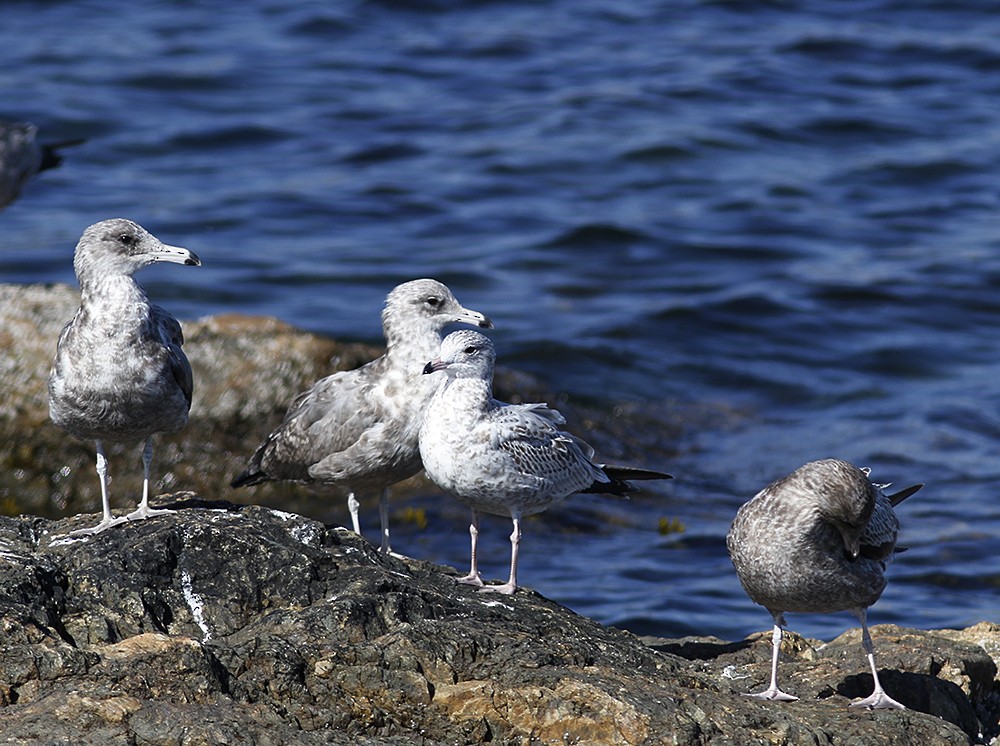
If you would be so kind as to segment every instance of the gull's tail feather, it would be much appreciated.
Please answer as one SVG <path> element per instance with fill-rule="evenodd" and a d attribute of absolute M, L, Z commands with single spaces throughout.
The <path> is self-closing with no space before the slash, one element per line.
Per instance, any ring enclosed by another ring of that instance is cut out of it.
<path fill-rule="evenodd" d="M 236 488 L 255 485 L 274 480 L 273 478 L 262 470 L 262 460 L 265 448 L 270 442 L 270 437 L 253 455 L 250 459 L 245 470 L 234 478 L 230 483 L 231 487 Z"/>
<path fill-rule="evenodd" d="M 599 493 L 625 496 L 639 490 L 628 481 L 671 479 L 672 475 L 656 471 L 624 466 L 599 465 L 602 470 L 609 480 L 608 482 L 595 482 L 589 487 L 580 491 L 586 493 Z"/>
<path fill-rule="evenodd" d="M 58 152 L 61 148 L 77 146 L 84 143 L 86 139 L 80 138 L 75 138 L 41 145 L 42 155 L 41 163 L 39 167 L 40 171 L 57 167 L 63 160 L 62 154 Z"/>
<path fill-rule="evenodd" d="M 891 495 L 887 496 L 892 506 L 895 507 L 907 498 L 919 491 L 924 485 L 922 482 L 905 488 Z"/>

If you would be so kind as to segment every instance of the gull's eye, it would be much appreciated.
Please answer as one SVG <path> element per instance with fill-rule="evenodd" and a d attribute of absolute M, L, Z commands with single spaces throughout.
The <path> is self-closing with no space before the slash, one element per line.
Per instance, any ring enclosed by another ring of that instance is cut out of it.
<path fill-rule="evenodd" d="M 137 238 L 134 234 L 128 233 L 123 233 L 118 236 L 118 241 L 122 244 L 129 247 L 134 246 L 137 242 Z"/>
<path fill-rule="evenodd" d="M 442 301 L 441 299 L 435 296 L 431 296 L 425 299 L 425 303 L 432 308 L 436 308 L 441 305 Z"/>
<path fill-rule="evenodd" d="M 465 354 L 470 355 L 474 354 L 478 351 L 478 347 L 472 345 L 465 347 L 464 352 Z"/>

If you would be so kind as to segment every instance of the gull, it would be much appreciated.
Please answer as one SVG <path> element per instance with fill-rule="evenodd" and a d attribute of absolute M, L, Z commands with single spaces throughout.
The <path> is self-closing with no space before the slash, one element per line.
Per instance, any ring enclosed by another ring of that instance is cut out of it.
<path fill-rule="evenodd" d="M 885 570 L 894 555 L 899 524 L 892 508 L 923 487 L 919 483 L 888 496 L 883 491 L 890 486 L 871 483 L 868 471 L 834 458 L 809 462 L 789 475 L 770 484 L 740 508 L 727 536 L 727 547 L 742 586 L 752 600 L 768 609 L 773 618 L 771 682 L 765 691 L 746 695 L 764 700 L 791 701 L 798 699 L 777 687 L 777 670 L 785 611 L 821 613 L 849 610 L 858 618 L 862 628 L 862 643 L 874 680 L 873 695 L 851 703 L 851 707 L 906 709 L 883 691 L 876 669 L 873 646 L 867 623 L 867 610 L 880 596 L 886 585 Z"/>
<path fill-rule="evenodd" d="M 625 495 L 635 490 L 625 479 L 669 479 L 670 475 L 652 471 L 593 463 L 594 450 L 580 439 L 557 428 L 566 423 L 561 413 L 541 403 L 511 405 L 492 398 L 495 351 L 490 339 L 470 329 L 453 332 L 443 340 L 439 355 L 424 367 L 425 375 L 444 370 L 446 374 L 425 412 L 419 438 L 420 452 L 427 475 L 442 489 L 471 509 L 471 565 L 469 574 L 457 580 L 485 591 L 513 594 L 517 587 L 517 569 L 522 516 L 538 513 L 577 492 L 592 492 Z M 484 585 L 476 565 L 480 512 L 512 518 L 510 578 L 506 584 Z"/>
<path fill-rule="evenodd" d="M 104 516 L 97 526 L 73 534 L 96 534 L 115 524 L 169 512 L 150 509 L 148 503 L 153 434 L 177 432 L 187 423 L 193 388 L 191 367 L 182 350 L 183 336 L 179 323 L 161 307 L 150 303 L 144 290 L 132 277 L 138 270 L 160 261 L 200 267 L 200 259 L 187 249 L 164 244 L 135 222 L 118 218 L 95 223 L 85 230 L 75 250 L 74 267 L 81 289 L 81 307 L 61 332 L 49 381 L 49 406 L 51 421 L 77 438 L 95 440 Z M 143 441 L 144 490 L 138 508 L 123 518 L 114 518 L 110 511 L 104 441 Z"/>
<path fill-rule="evenodd" d="M 418 279 L 398 285 L 387 296 L 381 320 L 387 345 L 385 354 L 355 370 L 342 371 L 322 379 L 292 402 L 281 425 L 269 434 L 250 459 L 246 469 L 231 482 L 233 488 L 281 480 L 347 488 L 353 530 L 360 534 L 358 494 L 378 492 L 382 536 L 380 550 L 391 553 L 388 519 L 388 486 L 416 474 L 421 468 L 418 439 L 422 413 L 437 384 L 421 375 L 423 364 L 439 347 L 442 330 L 451 323 L 469 324 L 483 328 L 494 328 L 485 315 L 461 306 L 447 286 L 433 279 Z"/>
<path fill-rule="evenodd" d="M 25 122 L 12 122 L 0 121 L 0 210 L 18 197 L 25 183 L 38 172 L 58 166 L 63 161 L 58 149 L 82 143 L 82 138 L 47 144 L 37 143 L 37 127 L 33 124 Z"/>

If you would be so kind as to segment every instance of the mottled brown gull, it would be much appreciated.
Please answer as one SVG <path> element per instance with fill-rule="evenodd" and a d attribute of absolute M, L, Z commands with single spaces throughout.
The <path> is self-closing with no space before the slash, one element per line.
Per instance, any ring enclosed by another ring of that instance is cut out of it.
<path fill-rule="evenodd" d="M 753 601 L 767 608 L 773 618 L 771 682 L 767 690 L 746 696 L 769 700 L 792 701 L 798 699 L 777 687 L 777 671 L 785 612 L 823 613 L 850 610 L 862 626 L 862 643 L 874 680 L 874 690 L 871 696 L 851 703 L 852 707 L 904 709 L 902 705 L 888 696 L 879 682 L 867 620 L 867 610 L 880 596 L 886 585 L 885 570 L 894 555 L 899 524 L 892 508 L 924 486 L 919 483 L 888 496 L 883 492 L 888 486 L 871 483 L 868 471 L 841 460 L 827 459 L 807 463 L 789 475 L 770 484 L 740 508 L 727 537 L 727 547 L 743 588 Z"/>
<path fill-rule="evenodd" d="M 63 159 L 57 151 L 64 147 L 80 144 L 82 140 L 76 139 L 46 144 L 37 141 L 37 126 L 26 122 L 12 122 L 0 121 L 0 210 L 18 197 L 26 182 L 39 172 L 59 165 Z"/>
<path fill-rule="evenodd" d="M 49 405 L 51 421 L 76 437 L 95 440 L 104 516 L 98 526 L 73 533 L 94 534 L 125 520 L 143 519 L 166 511 L 149 509 L 148 503 L 153 434 L 176 432 L 187 423 L 193 388 L 191 367 L 181 348 L 183 337 L 180 325 L 167 311 L 150 303 L 142 287 L 133 279 L 134 273 L 155 262 L 170 262 L 199 267 L 200 259 L 188 249 L 163 244 L 139 225 L 126 219 L 110 219 L 86 228 L 75 250 L 74 267 L 81 289 L 81 307 L 61 332 L 49 381 Z M 144 490 L 137 510 L 121 518 L 113 518 L 110 508 L 103 441 L 143 441 Z"/>
<path fill-rule="evenodd" d="M 292 402 L 281 425 L 266 438 L 250 459 L 247 468 L 231 482 L 233 487 L 283 480 L 346 488 L 354 532 L 360 533 L 357 496 L 378 491 L 382 535 L 381 550 L 389 553 L 388 486 L 417 473 L 422 467 L 417 443 L 422 413 L 437 384 L 421 375 L 424 363 L 439 349 L 442 329 L 451 324 L 469 324 L 492 329 L 492 322 L 482 314 L 461 306 L 447 286 L 433 279 L 418 279 L 399 285 L 388 294 L 381 319 L 387 346 L 385 354 L 360 368 L 339 372 L 322 379 Z"/>
<path fill-rule="evenodd" d="M 442 342 L 439 356 L 425 365 L 424 373 L 443 371 L 447 374 L 426 409 L 420 433 L 420 451 L 426 473 L 440 487 L 471 509 L 471 572 L 458 581 L 479 586 L 481 590 L 511 594 L 515 592 L 522 516 L 538 513 L 577 492 L 596 492 L 624 495 L 635 489 L 625 479 L 668 479 L 670 475 L 652 471 L 593 463 L 594 449 L 578 438 L 557 428 L 566 422 L 560 413 L 544 404 L 508 404 L 492 398 L 495 351 L 492 342 L 482 334 L 467 329 L 450 333 Z M 512 518 L 510 578 L 505 584 L 484 586 L 478 570 L 477 554 L 480 512 Z"/>

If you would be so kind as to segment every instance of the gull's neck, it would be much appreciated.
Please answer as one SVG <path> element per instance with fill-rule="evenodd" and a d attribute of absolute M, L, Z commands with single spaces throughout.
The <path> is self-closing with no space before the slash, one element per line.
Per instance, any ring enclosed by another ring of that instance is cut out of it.
<path fill-rule="evenodd" d="M 390 318 L 386 320 L 383 329 L 386 340 L 386 355 L 392 360 L 394 365 L 420 373 L 423 366 L 438 353 L 441 341 L 440 331 L 435 326 L 425 323 L 411 323 L 402 328 Z"/>
<path fill-rule="evenodd" d="M 471 377 L 454 377 L 448 376 L 446 380 L 442 385 L 441 394 L 449 399 L 458 399 L 462 401 L 464 407 L 485 410 L 490 408 L 493 401 L 492 382 L 491 378 Z"/>
<path fill-rule="evenodd" d="M 118 274 L 98 275 L 89 273 L 79 278 L 82 303 L 87 304 L 107 306 L 111 307 L 127 305 L 144 304 L 148 303 L 148 298 L 144 290 L 130 275 Z"/>

